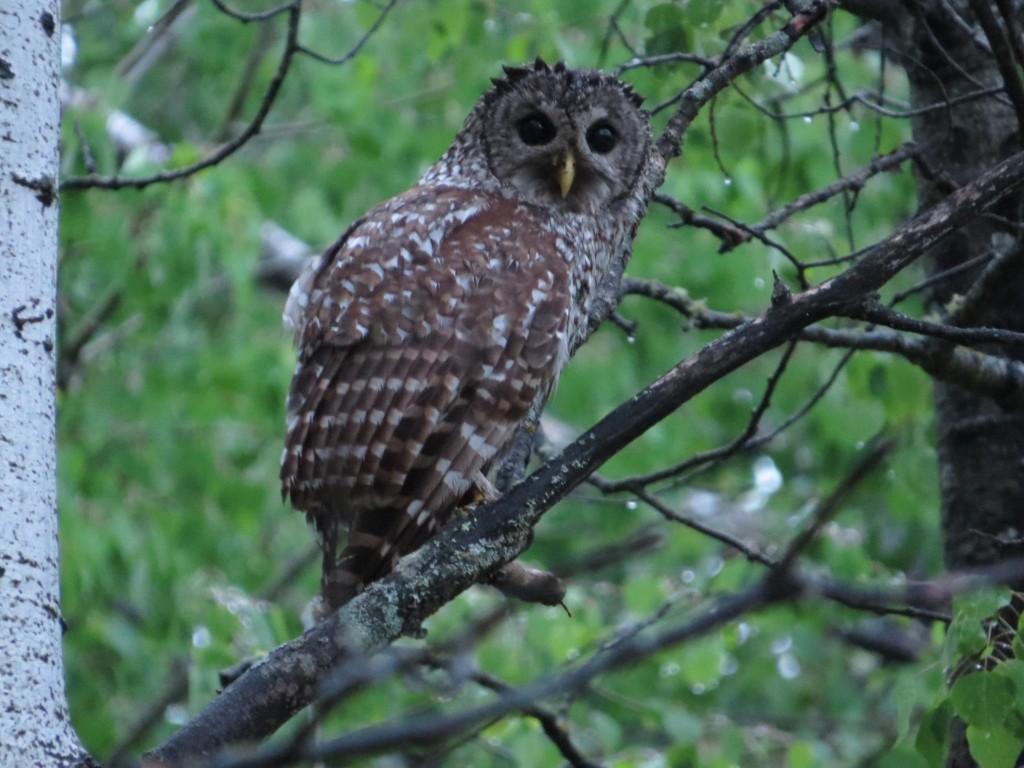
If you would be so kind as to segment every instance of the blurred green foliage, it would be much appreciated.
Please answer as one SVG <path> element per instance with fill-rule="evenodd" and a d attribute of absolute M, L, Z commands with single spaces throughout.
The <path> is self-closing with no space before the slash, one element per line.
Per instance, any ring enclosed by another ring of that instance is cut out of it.
<path fill-rule="evenodd" d="M 299 634 L 299 612 L 317 587 L 315 562 L 282 589 L 272 586 L 312 545 L 304 521 L 280 502 L 276 474 L 283 433 L 283 403 L 295 356 L 279 321 L 284 296 L 255 280 L 260 224 L 272 219 L 319 249 L 373 204 L 407 187 L 442 152 L 499 65 L 542 57 L 611 69 L 637 55 L 688 51 L 712 57 L 760 2 L 422 0 L 400 3 L 357 57 L 340 67 L 298 57 L 261 134 L 227 161 L 192 178 L 143 190 L 67 192 L 62 196 L 61 343 L 66 350 L 87 338 L 76 361 L 68 361 L 59 404 L 59 479 L 68 680 L 74 723 L 93 754 L 105 758 L 167 685 L 177 658 L 188 668 L 189 696 L 169 704 L 137 750 L 159 741 L 216 695 L 218 670 Z M 799 604 L 774 608 L 599 680 L 566 711 L 569 733 L 583 751 L 617 766 L 904 766 L 941 764 L 942 739 L 928 739 L 930 724 L 948 722 L 939 632 L 926 632 L 919 661 L 899 667 L 842 639 L 866 617 L 811 595 Z M 806 554 L 805 568 L 863 584 L 886 585 L 935 574 L 941 564 L 928 379 L 896 358 L 859 353 L 812 410 L 761 451 L 740 454 L 663 490 L 661 499 L 768 552 L 779 552 L 805 523 L 810 506 L 836 486 L 871 438 L 883 431 L 898 437 L 899 451 L 857 491 Z M 285 23 L 241 24 L 204 1 L 189 4 L 163 49 L 146 35 L 171 0 L 67 0 L 63 13 L 79 51 L 64 75 L 75 96 L 64 113 L 63 174 L 83 174 L 88 156 L 105 173 L 144 174 L 160 166 L 137 151 L 119 159 L 104 126 L 115 109 L 143 123 L 169 147 L 172 166 L 196 160 L 250 119 L 278 63 Z M 573 577 L 565 610 L 519 606 L 469 654 L 474 665 L 514 685 L 554 674 L 614 637 L 617 629 L 664 609 L 666 621 L 688 616 L 710 596 L 749 585 L 764 569 L 640 505 L 584 487 L 544 518 L 527 559 L 557 570 L 652 523 L 665 535 L 660 547 Z M 824 82 L 825 61 L 803 40 L 791 54 L 740 79 L 694 124 L 662 190 L 697 210 L 706 207 L 748 224 L 908 140 L 909 126 L 860 107 L 778 121 L 752 105 L 796 116 L 842 98 Z M 566 371 L 549 411 L 570 432 L 580 432 L 718 333 L 689 330 L 677 314 L 643 299 L 628 298 L 620 312 L 638 325 L 632 338 L 616 327 L 603 328 Z M 641 229 L 629 273 L 683 288 L 715 310 L 756 314 L 769 304 L 773 269 L 794 286 L 794 270 L 779 251 L 755 241 L 723 255 L 707 230 L 671 227 L 675 216 L 655 206 Z M 602 471 L 608 478 L 653 471 L 740 435 L 780 357 L 776 352 L 719 382 L 610 461 Z M 883 173 L 852 198 L 837 197 L 795 217 L 770 235 L 800 260 L 823 260 L 882 239 L 915 208 L 909 176 Z M 466 681 L 438 695 L 428 673 L 423 679 L 389 681 L 363 693 L 329 721 L 329 733 L 384 719 L 406 709 L 465 706 L 490 695 Z M 561 758 L 534 720 L 510 716 L 455 749 L 447 765 L 556 765 Z M 347 52 L 378 17 L 371 2 L 308 2 L 301 25 L 302 44 L 329 57 Z M 805 406 L 841 362 L 841 352 L 800 346 L 762 422 L 768 431 Z M 835 45 L 836 68 L 848 93 L 884 86 L 896 100 L 906 94 L 899 70 L 870 53 Z M 449 638 L 503 600 L 479 586 L 431 619 L 427 643 Z M 695 65 L 680 64 L 625 73 L 654 109 L 696 77 Z M 855 19 L 837 12 L 824 31 L 836 44 L 854 32 Z M 1017 670 L 986 687 L 992 701 L 1013 699 Z M 1017 726 L 982 713 L 967 722 L 997 735 Z M 148 67 L 126 65 L 133 50 L 153 56 Z M 769 17 L 755 38 L 781 26 L 782 15 Z M 842 268 L 834 265 L 809 272 L 819 282 Z M 893 618 L 895 631 L 912 633 L 914 622 Z M 103 306 L 110 308 L 93 334 L 88 325 Z M 241 111 L 225 124 L 225 111 L 234 99 Z M 886 295 L 915 281 L 908 273 Z"/>

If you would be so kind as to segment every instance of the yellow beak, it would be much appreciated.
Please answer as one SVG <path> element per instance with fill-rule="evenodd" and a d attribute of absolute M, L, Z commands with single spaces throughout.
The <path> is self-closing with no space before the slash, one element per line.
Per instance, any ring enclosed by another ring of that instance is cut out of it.
<path fill-rule="evenodd" d="M 563 199 L 566 197 L 571 189 L 575 176 L 575 156 L 572 150 L 568 149 L 558 166 L 558 182 Z"/>

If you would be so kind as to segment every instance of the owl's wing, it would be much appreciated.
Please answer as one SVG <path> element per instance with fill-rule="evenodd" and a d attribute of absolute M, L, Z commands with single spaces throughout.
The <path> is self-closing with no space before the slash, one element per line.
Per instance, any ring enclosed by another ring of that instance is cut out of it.
<path fill-rule="evenodd" d="M 285 329 L 292 332 L 294 340 L 297 345 L 301 343 L 306 324 L 306 316 L 311 294 L 314 290 L 314 286 L 325 265 L 330 264 L 344 245 L 352 231 L 359 227 L 365 219 L 360 219 L 351 225 L 333 245 L 325 252 L 307 262 L 299 275 L 290 288 L 282 314 L 282 322 Z"/>
<path fill-rule="evenodd" d="M 531 210 L 471 191 L 417 188 L 373 211 L 332 251 L 312 280 L 300 331 L 300 360 L 289 397 L 289 430 L 281 475 L 284 492 L 316 522 L 326 540 L 343 520 L 351 526 L 348 549 L 334 558 L 338 579 L 358 582 L 353 590 L 389 571 L 398 557 L 423 542 L 445 519 L 504 448 L 538 394 L 549 392 L 567 356 L 566 330 L 569 304 L 567 268 L 553 235 L 541 227 Z"/>

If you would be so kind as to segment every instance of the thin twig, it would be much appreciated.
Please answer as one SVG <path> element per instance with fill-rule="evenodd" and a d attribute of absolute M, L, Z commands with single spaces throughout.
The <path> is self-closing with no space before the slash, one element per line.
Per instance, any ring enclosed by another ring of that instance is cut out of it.
<path fill-rule="evenodd" d="M 633 58 L 615 69 L 613 73 L 617 76 L 624 72 L 639 68 L 650 68 L 672 63 L 688 63 L 699 64 L 707 70 L 714 68 L 720 63 L 720 57 L 709 57 L 687 52 L 674 52 L 670 53 Z"/>
<path fill-rule="evenodd" d="M 845 191 L 861 189 L 869 179 L 880 173 L 888 171 L 919 154 L 919 149 L 913 143 L 907 143 L 895 150 L 874 160 L 866 166 L 835 181 L 825 187 L 800 196 L 747 229 L 745 240 L 775 228 L 795 214 L 809 209 Z M 724 242 L 720 252 L 731 250 L 732 244 L 727 249 Z"/>
<path fill-rule="evenodd" d="M 917 282 L 910 287 L 894 294 L 889 305 L 896 305 L 913 295 L 923 292 L 932 287 L 972 269 L 992 258 L 992 254 L 981 254 L 955 266 L 929 276 Z"/>
<path fill-rule="evenodd" d="M 185 698 L 188 692 L 188 660 L 184 657 L 177 657 L 172 659 L 167 672 L 167 680 L 164 687 L 154 700 L 144 707 L 116 744 L 106 762 L 112 768 L 118 768 L 134 764 L 131 752 L 164 720 L 168 706 Z"/>
<path fill-rule="evenodd" d="M 976 16 L 990 44 L 993 57 L 1002 77 L 1005 89 L 1016 114 L 1019 141 L 1024 147 L 1024 81 L 1021 77 L 1019 67 L 1014 61 L 1013 50 L 1005 37 L 988 0 L 969 0 L 970 5 Z"/>
<path fill-rule="evenodd" d="M 259 23 L 267 21 L 279 15 L 293 11 L 295 3 L 289 2 L 263 11 L 248 13 L 238 11 L 230 7 L 222 0 L 211 0 L 215 7 L 222 13 L 243 23 Z"/>
<path fill-rule="evenodd" d="M 273 11 L 274 15 L 286 11 L 288 15 L 287 36 L 283 52 L 276 71 L 262 99 L 256 114 L 247 127 L 232 140 L 226 143 L 203 159 L 184 167 L 143 177 L 106 176 L 90 175 L 65 179 L 60 186 L 62 191 L 86 189 L 116 190 L 126 188 L 142 189 L 154 184 L 173 181 L 191 176 L 205 169 L 216 165 L 232 155 L 242 147 L 254 136 L 258 134 L 274 104 L 293 61 L 297 46 L 299 23 L 301 12 L 301 0 L 297 0 Z M 242 21 L 255 20 L 246 18 Z M 219 6 L 219 0 L 214 0 Z"/>
<path fill-rule="evenodd" d="M 847 498 L 859 484 L 881 464 L 891 453 L 895 446 L 895 440 L 883 438 L 874 441 L 868 448 L 855 465 L 842 479 L 833 491 L 815 505 L 810 517 L 810 523 L 792 540 L 778 560 L 776 566 L 788 570 L 795 566 L 796 559 L 816 537 L 824 525 L 836 516 Z"/>
<path fill-rule="evenodd" d="M 930 338 L 914 339 L 898 333 L 829 328 L 819 325 L 809 325 L 797 332 L 797 339 L 852 350 L 869 350 L 893 353 L 921 368 L 934 378 L 953 382 L 982 394 L 999 398 L 1006 403 L 1024 403 L 1024 364 L 1005 358 L 958 346 L 951 348 L 947 345 L 937 347 L 931 343 L 930 337 L 949 337 L 961 344 L 979 345 L 1009 341 L 1016 342 L 1019 334 L 1001 329 L 964 329 L 905 318 L 909 329 L 926 334 Z M 688 318 L 698 328 L 737 329 L 755 319 L 738 313 L 717 312 L 690 298 L 684 290 L 657 285 L 656 281 L 638 280 L 634 278 L 623 281 L 624 292 L 649 296 L 675 309 Z M 857 317 L 863 310 L 863 303 L 852 302 L 834 314 Z"/>
<path fill-rule="evenodd" d="M 999 9 L 1005 25 L 1010 44 L 1014 52 L 1018 66 L 1024 67 L 1024 24 L 1022 24 L 1019 7 L 1015 7 L 1015 0 L 996 0 L 996 4 Z"/>
<path fill-rule="evenodd" d="M 397 4 L 398 0 L 389 0 L 372 24 L 357 42 L 344 54 L 338 57 L 328 57 L 301 45 L 297 47 L 297 52 L 305 55 L 318 62 L 335 66 L 343 65 L 355 57 L 359 53 L 381 26 L 392 10 Z"/>
<path fill-rule="evenodd" d="M 397 749 L 435 744 L 508 714 L 519 711 L 554 695 L 566 695 L 583 689 L 596 677 L 605 672 L 632 665 L 660 651 L 704 635 L 750 612 L 789 597 L 763 579 L 745 590 L 715 600 L 704 610 L 689 620 L 657 633 L 641 633 L 611 645 L 585 663 L 554 677 L 535 682 L 523 688 L 510 690 L 495 700 L 478 707 L 433 714 L 419 714 L 377 726 L 372 726 L 325 741 L 309 749 L 304 756 L 306 760 L 351 758 L 361 755 L 392 752 Z M 242 762 L 238 766 L 276 764 Z"/>
<path fill-rule="evenodd" d="M 640 476 L 634 476 L 617 481 L 597 480 L 593 482 L 605 494 L 626 491 L 634 491 L 647 485 L 675 477 L 697 465 L 725 459 L 748 447 L 752 439 L 757 433 L 762 419 L 769 407 L 774 394 L 796 346 L 796 341 L 792 341 L 786 348 L 773 373 L 770 377 L 762 397 L 754 408 L 743 432 L 726 445 L 694 457 L 668 468 Z"/>
<path fill-rule="evenodd" d="M 686 225 L 706 229 L 722 241 L 719 251 L 723 252 L 749 239 L 749 235 L 745 230 L 697 213 L 683 203 L 663 193 L 657 193 L 652 197 L 653 202 L 663 205 L 677 215 L 680 221 L 676 224 L 668 225 L 673 228 Z"/>
<path fill-rule="evenodd" d="M 953 342 L 967 346 L 998 344 L 1013 346 L 1024 346 L 1024 332 L 1018 332 L 996 328 L 960 327 L 913 318 L 898 312 L 876 301 L 868 301 L 843 313 L 846 316 L 895 329 Z"/>
<path fill-rule="evenodd" d="M 259 28 L 254 42 L 244 62 L 238 84 L 235 88 L 220 125 L 214 134 L 214 141 L 219 143 L 228 140 L 232 128 L 242 111 L 255 82 L 260 65 L 269 52 L 273 33 L 273 26 L 264 23 Z"/>
<path fill-rule="evenodd" d="M 949 313 L 949 324 L 960 326 L 972 325 L 980 319 L 992 304 L 993 297 L 998 296 L 1012 286 L 1017 285 L 1024 268 L 1024 239 L 1018 239 L 1012 247 L 996 253 L 962 298 L 956 304 Z"/>
<path fill-rule="evenodd" d="M 575 768 L 600 768 L 600 764 L 591 761 L 584 756 L 572 741 L 565 727 L 560 723 L 557 715 L 549 710 L 536 704 L 531 704 L 522 709 L 523 713 L 537 720 L 545 734 L 554 745 L 565 760 Z M 491 675 L 481 671 L 476 671 L 471 674 L 471 678 L 480 685 L 494 692 L 504 696 L 511 695 L 515 688 Z"/>
<path fill-rule="evenodd" d="M 657 653 L 708 634 L 744 616 L 796 598 L 824 595 L 850 607 L 877 606 L 905 601 L 939 605 L 955 595 L 1024 576 L 1024 559 L 1015 559 L 987 568 L 896 588 L 874 589 L 830 579 L 813 578 L 778 566 L 746 588 L 717 598 L 687 619 L 657 631 L 628 632 L 606 645 L 586 662 L 547 679 L 538 680 L 523 687 L 510 689 L 494 700 L 478 706 L 452 711 L 414 714 L 401 719 L 351 732 L 310 747 L 286 763 L 274 748 L 265 748 L 257 754 L 210 762 L 208 768 L 251 768 L 288 765 L 295 760 L 339 760 L 433 745 L 456 737 L 554 696 L 570 695 L 587 687 L 600 675 L 644 661 Z M 949 618 L 941 614 L 934 614 L 935 621 Z"/>

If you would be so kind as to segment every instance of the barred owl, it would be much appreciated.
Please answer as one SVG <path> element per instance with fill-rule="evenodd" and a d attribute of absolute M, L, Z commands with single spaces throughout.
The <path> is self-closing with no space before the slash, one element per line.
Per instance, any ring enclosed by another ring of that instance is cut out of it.
<path fill-rule="evenodd" d="M 450 148 L 413 188 L 380 205 L 350 227 L 293 286 L 284 315 L 294 328 L 300 353 L 287 402 L 287 434 L 281 469 L 282 493 L 315 527 L 323 552 L 322 609 L 334 610 L 393 569 L 399 558 L 422 545 L 462 505 L 496 495 L 489 476 L 498 468 L 523 417 L 548 397 L 569 357 L 594 321 L 607 312 L 599 297 L 615 290 L 646 202 L 642 187 L 654 156 L 648 119 L 634 90 L 611 76 L 538 61 L 531 67 L 506 69 L 472 110 Z"/>

